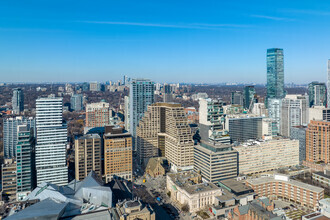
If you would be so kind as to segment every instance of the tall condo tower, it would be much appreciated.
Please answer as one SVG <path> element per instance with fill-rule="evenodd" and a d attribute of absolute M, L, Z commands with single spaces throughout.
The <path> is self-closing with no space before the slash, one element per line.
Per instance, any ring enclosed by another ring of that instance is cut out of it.
<path fill-rule="evenodd" d="M 66 165 L 66 153 L 67 131 L 66 125 L 63 125 L 62 119 L 63 105 L 63 98 L 50 97 L 46 98 L 38 98 L 36 101 L 36 120 L 37 136 L 35 161 L 37 173 L 37 186 L 43 182 L 48 182 L 60 185 L 64 185 L 68 183 L 68 169 Z"/>
<path fill-rule="evenodd" d="M 135 139 L 136 135 L 136 128 L 139 122 L 147 110 L 147 106 L 153 103 L 154 103 L 154 93 L 155 89 L 154 86 L 154 82 L 151 81 L 147 79 L 133 79 L 130 84 L 130 93 L 129 97 L 130 97 L 129 103 L 130 111 L 130 132 Z"/>
<path fill-rule="evenodd" d="M 16 88 L 13 90 L 12 103 L 13 114 L 19 114 L 24 111 L 24 96 L 23 92 L 20 88 Z"/>
<path fill-rule="evenodd" d="M 284 84 L 284 60 L 283 49 L 277 48 L 272 48 L 267 50 L 267 100 L 271 98 L 283 98 L 285 97 Z"/>

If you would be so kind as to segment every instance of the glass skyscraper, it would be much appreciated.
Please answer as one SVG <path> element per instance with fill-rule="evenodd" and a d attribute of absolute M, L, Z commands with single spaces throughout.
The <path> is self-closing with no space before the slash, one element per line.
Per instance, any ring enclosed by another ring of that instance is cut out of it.
<path fill-rule="evenodd" d="M 284 84 L 284 62 L 283 49 L 277 48 L 272 48 L 267 50 L 267 100 L 271 98 L 283 98 L 285 97 Z"/>
<path fill-rule="evenodd" d="M 154 93 L 155 89 L 154 82 L 151 81 L 147 79 L 133 79 L 130 84 L 130 96 L 129 94 L 130 112 L 129 116 L 130 118 L 130 132 L 134 138 L 135 136 L 136 138 L 136 128 L 139 122 L 142 118 L 144 114 L 147 110 L 147 106 L 153 103 L 154 103 Z"/>
<path fill-rule="evenodd" d="M 326 85 L 325 83 L 315 82 L 311 82 L 308 86 L 309 105 L 310 107 L 315 106 L 326 106 L 327 102 L 327 90 Z"/>
<path fill-rule="evenodd" d="M 13 114 L 19 114 L 23 112 L 24 110 L 24 96 L 23 92 L 20 88 L 16 88 L 13 90 L 12 103 Z"/>

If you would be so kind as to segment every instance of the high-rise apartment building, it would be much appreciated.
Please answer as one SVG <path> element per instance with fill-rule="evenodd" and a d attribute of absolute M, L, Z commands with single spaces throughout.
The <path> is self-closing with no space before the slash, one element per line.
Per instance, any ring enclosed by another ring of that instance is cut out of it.
<path fill-rule="evenodd" d="M 207 99 L 199 99 L 199 119 L 200 135 L 202 140 L 207 141 L 212 140 L 210 141 L 215 141 L 223 143 L 230 143 L 230 138 L 227 130 L 225 130 L 225 116 L 223 106 L 223 101 L 220 99 Z"/>
<path fill-rule="evenodd" d="M 100 101 L 102 102 L 87 104 L 86 107 L 86 127 L 103 127 L 109 125 L 110 125 L 110 113 L 109 103 L 104 102 L 106 101 Z"/>
<path fill-rule="evenodd" d="M 101 166 L 102 160 L 101 156 L 102 144 L 101 137 L 97 134 L 87 134 L 79 138 L 75 139 L 75 179 L 78 180 L 83 180 L 92 170 L 97 174 L 102 177 L 102 164 Z"/>
<path fill-rule="evenodd" d="M 5 159 L 3 164 L 2 165 L 2 194 L 8 196 L 8 198 L 11 202 L 12 201 L 16 199 L 16 161 L 13 159 Z"/>
<path fill-rule="evenodd" d="M 34 184 L 35 171 L 33 167 L 34 163 L 34 138 L 33 129 L 31 129 L 26 125 L 19 125 L 17 128 L 17 136 L 18 138 L 16 150 L 16 164 L 17 172 L 16 176 L 17 180 L 17 193 L 16 195 L 18 200 L 22 200 L 33 190 Z"/>
<path fill-rule="evenodd" d="M 125 126 L 125 130 L 129 131 L 130 129 L 130 98 L 127 96 L 125 96 L 124 99 L 124 109 L 125 107 L 124 114 Z"/>
<path fill-rule="evenodd" d="M 101 84 L 97 82 L 90 82 L 89 85 L 89 90 L 94 92 L 95 91 L 101 91 Z"/>
<path fill-rule="evenodd" d="M 254 86 L 245 86 L 244 91 L 244 108 L 247 109 L 252 109 L 252 108 L 254 104 L 255 102 L 256 104 L 256 97 L 255 99 L 256 92 Z"/>
<path fill-rule="evenodd" d="M 325 106 L 314 106 L 310 108 L 309 107 L 308 116 L 308 123 L 312 120 L 317 120 L 330 121 L 330 108 L 325 108 Z"/>
<path fill-rule="evenodd" d="M 151 81 L 147 79 L 133 79 L 130 84 L 130 96 L 129 94 L 130 101 L 129 99 L 130 107 L 130 130 L 129 130 L 133 137 L 134 139 L 136 136 L 136 127 L 138 126 L 139 122 L 147 110 L 147 106 L 153 103 L 154 103 L 154 93 L 155 89 L 154 86 L 154 82 Z"/>
<path fill-rule="evenodd" d="M 124 132 L 122 128 L 118 127 L 112 127 L 109 133 L 107 130 L 104 136 L 104 173 L 107 183 L 113 179 L 119 177 L 128 180 L 132 180 L 132 142 L 132 137 L 130 133 Z"/>
<path fill-rule="evenodd" d="M 313 121 L 312 119 L 308 125 L 308 127 L 306 131 L 306 161 L 311 162 L 319 162 L 330 163 L 330 122 L 320 121 Z"/>
<path fill-rule="evenodd" d="M 232 92 L 231 97 L 231 104 L 236 105 L 238 105 L 243 106 L 244 102 L 244 97 L 242 92 L 240 91 L 234 91 L 236 92 Z"/>
<path fill-rule="evenodd" d="M 327 63 L 328 64 L 327 66 L 327 70 L 328 74 L 327 77 L 327 108 L 330 108 L 330 58 Z"/>
<path fill-rule="evenodd" d="M 239 174 L 250 174 L 268 171 L 284 167 L 288 167 L 292 166 L 299 165 L 299 140 L 281 139 L 275 139 L 272 140 L 249 141 L 238 146 L 233 148 L 238 151 L 239 163 Z"/>
<path fill-rule="evenodd" d="M 309 103 L 309 107 L 316 106 L 326 106 L 327 102 L 327 88 L 325 83 L 316 82 L 312 82 L 308 84 L 308 91 Z"/>
<path fill-rule="evenodd" d="M 244 114 L 240 115 L 227 115 L 226 118 L 226 126 L 229 130 L 229 137 L 230 135 L 231 142 L 243 142 L 250 139 L 257 139 L 262 138 L 262 123 L 263 117 L 257 117 Z"/>
<path fill-rule="evenodd" d="M 273 99 L 268 99 L 268 114 L 269 118 L 271 118 L 275 123 L 274 122 L 274 127 L 273 129 L 274 133 L 279 134 L 281 130 L 281 115 L 282 103 L 282 99 L 275 99 L 271 98 Z"/>
<path fill-rule="evenodd" d="M 163 97 L 163 102 L 173 102 L 173 97 L 171 89 L 171 86 L 168 84 L 164 84 L 163 87 L 162 91 Z"/>
<path fill-rule="evenodd" d="M 36 174 L 37 180 L 37 186 L 43 182 L 48 182 L 60 185 L 65 185 L 68 181 L 68 169 L 66 163 L 67 128 L 63 123 L 63 119 L 62 115 L 63 111 L 63 99 L 56 97 L 50 97 L 46 98 L 38 98 L 36 101 L 36 125 L 37 131 L 35 153 Z"/>
<path fill-rule="evenodd" d="M 194 171 L 200 171 L 203 178 L 209 182 L 217 184 L 219 181 L 231 178 L 235 178 L 237 176 L 238 172 L 237 166 L 238 162 L 238 156 L 237 151 L 233 150 L 232 146 L 220 143 L 205 142 L 203 141 L 198 145 L 194 145 Z"/>
<path fill-rule="evenodd" d="M 140 163 L 146 162 L 149 158 L 157 156 L 165 156 L 171 165 L 171 169 L 175 171 L 187 169 L 191 169 L 193 165 L 193 141 L 191 129 L 188 124 L 184 109 L 181 104 L 171 103 L 156 103 L 149 106 L 147 111 L 137 127 L 137 152 Z"/>
<path fill-rule="evenodd" d="M 299 160 L 301 164 L 305 159 L 306 161 L 306 134 L 307 126 L 292 126 L 290 130 L 290 138 L 295 140 L 299 140 Z"/>
<path fill-rule="evenodd" d="M 290 137 L 290 130 L 292 126 L 294 126 L 307 125 L 308 121 L 308 96 L 298 95 L 287 95 L 283 100 L 282 98 L 281 109 L 281 135 L 286 137 Z"/>
<path fill-rule="evenodd" d="M 83 98 L 82 94 L 75 94 L 73 95 L 72 95 L 70 100 L 71 108 L 72 111 L 79 111 L 83 110 L 84 106 L 83 103 Z"/>
<path fill-rule="evenodd" d="M 12 103 L 13 114 L 19 114 L 23 112 L 24 110 L 24 96 L 23 92 L 20 88 L 16 88 L 13 90 Z"/>
<path fill-rule="evenodd" d="M 28 118 L 19 116 L 20 117 L 9 118 L 3 119 L 3 140 L 4 154 L 4 158 L 10 159 L 8 158 L 16 157 L 16 149 L 18 135 L 17 137 L 17 129 L 19 125 L 26 125 L 30 128 L 33 128 L 35 132 L 35 119 L 31 117 Z"/>
<path fill-rule="evenodd" d="M 267 50 L 267 99 L 273 98 L 280 99 L 285 97 L 284 84 L 284 60 L 283 49 L 276 48 L 272 48 Z"/>

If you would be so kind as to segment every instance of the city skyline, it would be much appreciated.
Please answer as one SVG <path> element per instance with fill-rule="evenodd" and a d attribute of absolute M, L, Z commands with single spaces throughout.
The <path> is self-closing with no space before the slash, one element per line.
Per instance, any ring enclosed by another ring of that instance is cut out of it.
<path fill-rule="evenodd" d="M 165 3 L 155 2 L 102 2 L 90 4 L 90 0 L 79 3 L 81 5 L 65 4 L 61 1 L 54 3 L 38 1 L 17 4 L 10 2 L 0 4 L 1 19 L 0 24 L 0 45 L 3 53 L 0 53 L 0 70 L 3 82 L 57 82 L 78 81 L 106 81 L 110 79 L 121 79 L 122 75 L 128 75 L 132 78 L 143 77 L 158 82 L 212 83 L 217 82 L 266 83 L 266 49 L 271 48 L 283 48 L 285 52 L 285 82 L 306 83 L 313 81 L 325 82 L 327 70 L 326 63 L 330 57 L 328 52 L 330 47 L 326 41 L 330 31 L 327 27 L 330 19 L 330 6 L 329 2 L 297 1 L 269 3 L 262 1 L 248 2 L 212 2 L 205 5 L 195 1 L 169 2 Z"/>

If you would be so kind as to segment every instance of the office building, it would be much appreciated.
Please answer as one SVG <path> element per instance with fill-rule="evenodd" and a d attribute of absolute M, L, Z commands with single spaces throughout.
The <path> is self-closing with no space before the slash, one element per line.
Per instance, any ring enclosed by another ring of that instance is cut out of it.
<path fill-rule="evenodd" d="M 22 89 L 18 88 L 16 88 L 13 90 L 12 103 L 13 114 L 19 115 L 20 114 L 24 111 L 24 95 Z"/>
<path fill-rule="evenodd" d="M 5 159 L 3 164 L 2 165 L 2 194 L 7 197 L 8 197 L 9 201 L 15 200 L 16 198 L 16 185 L 17 181 L 16 176 L 16 161 L 13 159 Z"/>
<path fill-rule="evenodd" d="M 97 82 L 90 82 L 89 85 L 89 90 L 93 92 L 100 91 L 101 91 L 101 84 Z"/>
<path fill-rule="evenodd" d="M 254 103 L 250 112 L 254 115 L 261 116 L 263 117 L 268 116 L 268 111 L 265 105 L 265 103 Z"/>
<path fill-rule="evenodd" d="M 30 128 L 33 128 L 35 134 L 35 119 L 31 117 L 28 118 L 20 116 L 19 117 L 9 118 L 3 119 L 3 140 L 4 154 L 4 158 L 8 159 L 16 156 L 17 135 L 17 129 L 19 125 L 26 125 Z"/>
<path fill-rule="evenodd" d="M 78 180 L 82 180 L 93 170 L 98 176 L 102 176 L 102 172 L 101 167 L 102 160 L 101 156 L 102 144 L 101 137 L 97 134 L 86 134 L 86 135 L 79 137 L 75 139 L 75 179 Z"/>
<path fill-rule="evenodd" d="M 292 126 L 290 130 L 290 138 L 299 141 L 299 160 L 301 164 L 305 159 L 306 161 L 306 134 L 307 126 Z"/>
<path fill-rule="evenodd" d="M 110 125 L 110 112 L 109 103 L 106 103 L 103 99 L 101 102 L 88 104 L 86 106 L 86 127 L 103 127 L 109 125 Z"/>
<path fill-rule="evenodd" d="M 233 150 L 232 146 L 225 144 L 219 143 L 215 144 L 211 142 L 206 142 L 202 141 L 199 145 L 194 145 L 194 169 L 197 173 L 200 171 L 202 176 L 207 182 L 211 182 L 217 184 L 219 181 L 227 179 L 236 177 L 238 173 L 237 171 L 238 157 L 237 151 Z"/>
<path fill-rule="evenodd" d="M 16 176 L 17 180 L 17 200 L 23 200 L 31 191 L 34 187 L 35 176 L 34 161 L 34 137 L 33 130 L 28 128 L 30 127 L 26 125 L 19 125 L 17 129 L 18 138 L 16 151 L 16 164 L 17 172 Z"/>
<path fill-rule="evenodd" d="M 41 184 L 43 182 L 48 182 L 60 185 L 65 185 L 68 181 L 68 169 L 66 163 L 67 128 L 63 123 L 63 119 L 62 115 L 63 109 L 63 98 L 49 97 L 47 98 L 38 98 L 36 101 L 36 126 L 37 130 L 35 154 L 37 185 Z"/>
<path fill-rule="evenodd" d="M 299 165 L 299 140 L 281 139 L 274 139 L 272 140 L 267 140 L 249 141 L 233 148 L 238 152 L 239 170 L 239 174 L 250 174 L 268 171 L 284 167 L 288 167 L 292 166 Z"/>
<path fill-rule="evenodd" d="M 199 99 L 199 121 L 200 133 L 201 139 L 205 141 L 210 141 L 208 140 L 224 143 L 230 143 L 230 138 L 227 130 L 225 130 L 225 116 L 223 108 L 223 101 L 220 99 L 212 99 Z"/>
<path fill-rule="evenodd" d="M 314 121 L 312 120 L 308 125 L 306 132 L 306 161 L 311 162 L 319 162 L 330 163 L 330 122 L 320 121 Z"/>
<path fill-rule="evenodd" d="M 146 163 L 150 157 L 165 156 L 171 165 L 171 169 L 175 171 L 187 169 L 192 169 L 193 163 L 193 141 L 191 129 L 188 124 L 184 109 L 181 104 L 171 103 L 156 103 L 149 106 L 147 111 L 137 127 L 137 153 L 140 163 Z"/>
<path fill-rule="evenodd" d="M 104 135 L 104 174 L 107 182 L 111 182 L 110 181 L 115 178 L 122 178 L 128 180 L 132 180 L 132 137 L 130 133 L 126 132 L 120 127 L 108 127 Z"/>
<path fill-rule="evenodd" d="M 231 104 L 234 105 L 238 105 L 243 106 L 244 102 L 243 99 L 244 101 L 244 97 L 242 92 L 240 91 L 234 91 L 236 92 L 232 92 L 231 97 Z"/>
<path fill-rule="evenodd" d="M 267 49 L 267 100 L 273 98 L 280 99 L 285 97 L 284 84 L 284 60 L 283 49 L 275 48 L 270 48 L 272 49 Z"/>
<path fill-rule="evenodd" d="M 153 103 L 154 103 L 154 93 L 155 89 L 154 86 L 154 82 L 151 81 L 146 79 L 133 79 L 130 84 L 130 96 L 129 94 L 130 101 L 129 99 L 130 106 L 129 104 L 130 110 L 130 130 L 129 130 L 133 137 L 134 139 L 136 136 L 136 128 L 138 125 L 144 114 L 147 110 L 147 106 Z"/>
<path fill-rule="evenodd" d="M 257 102 L 256 97 L 256 92 L 254 86 L 245 86 L 244 91 L 244 108 L 247 109 L 252 109 L 253 105 Z"/>
<path fill-rule="evenodd" d="M 222 196 L 222 190 L 213 183 L 203 183 L 201 175 L 193 171 L 183 171 L 185 172 L 173 173 L 168 173 L 166 177 L 166 188 L 170 193 L 170 199 L 175 203 L 182 209 L 182 207 L 187 206 L 189 207 L 189 212 L 195 212 L 207 207 L 214 206 L 217 202 L 216 196 Z"/>
<path fill-rule="evenodd" d="M 290 135 L 290 130 L 292 126 L 308 125 L 308 96 L 296 95 L 287 95 L 283 100 L 282 98 L 281 109 L 281 135 L 285 137 L 289 137 Z"/>
<path fill-rule="evenodd" d="M 242 115 L 227 115 L 226 118 L 226 128 L 229 128 L 229 135 L 232 143 L 233 142 L 243 142 L 250 139 L 257 139 L 262 138 L 262 117 L 257 117 L 245 114 L 240 114 Z"/>
<path fill-rule="evenodd" d="M 75 94 L 73 95 L 72 95 L 70 100 L 71 108 L 72 111 L 79 111 L 83 110 L 84 106 L 83 103 L 83 98 L 82 94 Z"/>
<path fill-rule="evenodd" d="M 314 106 L 310 108 L 309 107 L 308 114 L 308 119 L 309 117 L 308 123 L 312 120 L 317 120 L 330 121 L 330 108 L 326 108 L 323 106 Z"/>
<path fill-rule="evenodd" d="M 125 130 L 129 131 L 130 129 L 130 104 L 129 102 L 130 100 L 128 96 L 125 96 L 124 99 L 124 116 L 125 126 Z"/>
<path fill-rule="evenodd" d="M 276 174 L 276 175 L 269 177 L 264 177 L 253 179 L 246 179 L 246 185 L 251 187 L 260 196 L 275 197 L 280 199 L 292 201 L 302 206 L 307 207 L 311 209 L 316 209 L 318 205 L 318 201 L 324 198 L 324 189 L 322 188 L 311 185 L 298 181 L 289 178 L 288 176 Z"/>
<path fill-rule="evenodd" d="M 312 82 L 308 84 L 308 91 L 309 103 L 309 107 L 316 106 L 326 106 L 327 102 L 327 91 L 326 84 L 324 83 L 316 82 Z"/>

